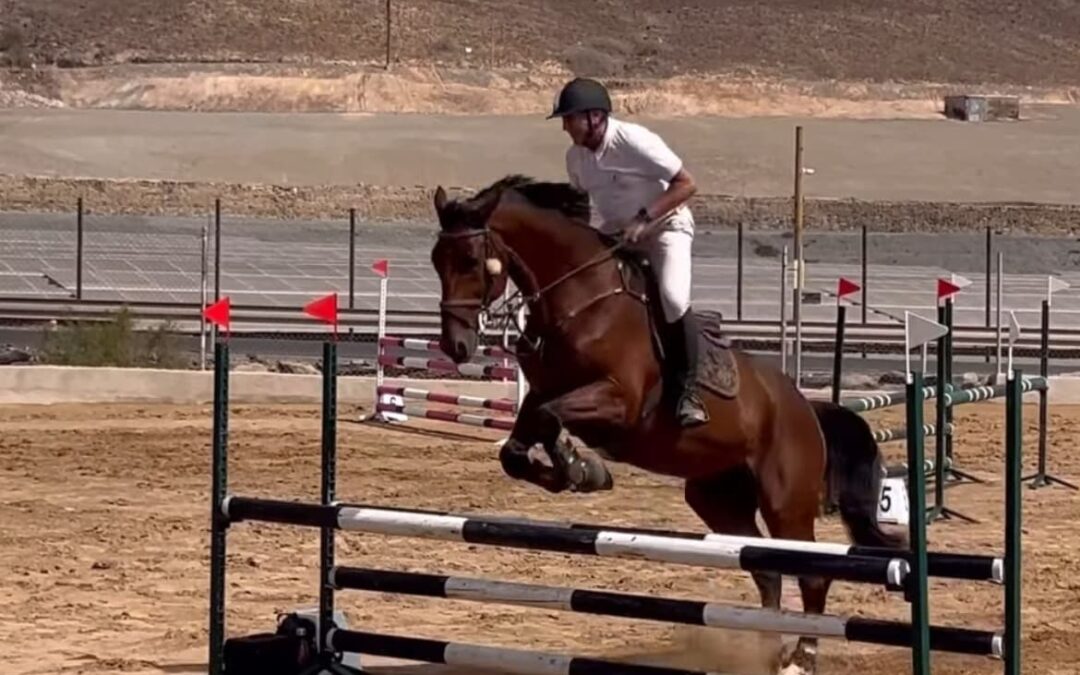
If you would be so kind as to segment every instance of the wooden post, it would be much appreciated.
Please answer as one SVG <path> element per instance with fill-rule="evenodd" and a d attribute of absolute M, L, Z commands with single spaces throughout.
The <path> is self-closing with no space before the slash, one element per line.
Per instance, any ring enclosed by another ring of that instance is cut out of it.
<path fill-rule="evenodd" d="M 803 126 L 796 126 L 795 154 L 794 197 L 794 269 L 793 318 L 795 325 L 794 375 L 796 386 L 801 385 L 802 330 L 801 313 L 804 266 L 803 243 L 802 239 L 803 231 Z"/>
<path fill-rule="evenodd" d="M 76 264 L 76 300 L 82 300 L 83 296 L 83 267 L 84 239 L 84 206 L 83 199 L 80 195 L 77 200 L 77 219 Z"/>
<path fill-rule="evenodd" d="M 385 46 L 386 50 L 385 61 L 385 69 L 389 70 L 391 66 L 391 39 L 392 33 L 391 8 L 391 0 L 386 0 L 386 27 Z"/>

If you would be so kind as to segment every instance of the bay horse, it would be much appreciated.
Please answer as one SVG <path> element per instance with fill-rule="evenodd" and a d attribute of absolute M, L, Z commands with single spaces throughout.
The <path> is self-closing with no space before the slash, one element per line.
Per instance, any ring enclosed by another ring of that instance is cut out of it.
<path fill-rule="evenodd" d="M 813 541 L 825 480 L 831 481 L 843 523 L 855 544 L 901 549 L 905 537 L 882 530 L 876 518 L 883 459 L 867 422 L 857 414 L 828 401 L 809 401 L 786 374 L 765 360 L 716 342 L 704 346 L 700 360 L 720 364 L 724 354 L 738 385 L 728 395 L 700 387 L 710 420 L 704 425 L 682 429 L 674 415 L 674 405 L 655 396 L 663 387 L 664 365 L 655 336 L 652 302 L 644 270 L 618 243 L 589 224 L 589 197 L 569 184 L 544 182 L 511 174 L 467 199 L 451 200 L 440 185 L 433 196 L 440 227 L 430 258 L 441 282 L 440 349 L 457 364 L 472 358 L 479 343 L 481 315 L 501 297 L 512 279 L 529 311 L 516 346 L 518 361 L 529 387 L 499 458 L 506 474 L 553 492 L 612 489 L 614 481 L 601 458 L 579 452 L 561 436 L 564 430 L 606 459 L 685 480 L 684 501 L 713 532 L 762 537 L 754 517 L 759 509 L 771 537 Z M 824 613 L 830 579 L 799 577 L 804 612 Z M 784 659 L 785 672 L 813 672 L 816 660 L 816 638 L 800 637 L 794 650 Z M 764 607 L 779 609 L 781 596 L 780 574 L 752 573 Z M 529 456 L 537 444 L 545 449 L 551 465 Z"/>

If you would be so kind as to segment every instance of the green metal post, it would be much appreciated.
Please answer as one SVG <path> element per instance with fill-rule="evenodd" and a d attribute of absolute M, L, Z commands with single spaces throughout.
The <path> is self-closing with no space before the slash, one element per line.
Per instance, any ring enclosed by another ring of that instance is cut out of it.
<path fill-rule="evenodd" d="M 1075 491 L 1080 490 L 1079 486 L 1064 480 L 1047 472 L 1048 395 L 1049 359 L 1050 303 L 1045 298 L 1042 302 L 1041 317 L 1039 364 L 1040 379 L 1048 384 L 1039 389 L 1037 469 L 1035 473 L 1022 479 L 1024 481 L 1031 481 L 1030 488 L 1034 489 L 1057 484 Z"/>
<path fill-rule="evenodd" d="M 1006 485 L 1005 598 L 1005 638 L 1004 655 L 1006 675 L 1021 675 L 1021 569 L 1022 553 L 1021 538 L 1022 512 L 1021 489 L 1022 451 L 1022 378 L 1018 370 L 1008 372 L 1006 402 Z"/>
<path fill-rule="evenodd" d="M 911 606 L 913 675 L 930 675 L 930 655 L 926 523 L 926 482 L 924 464 L 924 439 L 921 433 L 912 433 L 907 436 L 909 508 L 909 535 L 912 552 L 912 565 L 908 590 Z M 906 398 L 907 429 L 918 430 L 923 428 L 923 379 L 921 373 L 913 371 L 908 374 Z"/>
<path fill-rule="evenodd" d="M 834 357 L 832 379 L 832 402 L 839 405 L 841 392 L 842 368 L 843 359 L 846 321 L 846 306 L 842 304 L 838 304 L 837 308 L 834 347 Z"/>
<path fill-rule="evenodd" d="M 946 455 L 946 446 L 948 434 L 947 417 L 948 407 L 946 403 L 949 389 L 947 363 L 949 358 L 947 342 L 950 333 L 946 333 L 937 339 L 936 350 L 936 383 L 937 393 L 935 409 L 935 425 L 937 432 L 935 436 L 935 470 L 934 503 L 930 515 L 931 522 L 944 517 L 944 499 Z M 940 324 L 948 326 L 946 304 L 941 302 L 938 306 L 937 320 Z"/>
<path fill-rule="evenodd" d="M 945 371 L 944 390 L 939 390 L 939 397 L 954 390 L 953 381 L 954 376 L 953 367 L 954 363 L 953 342 L 954 301 L 952 297 L 947 297 L 944 306 L 944 325 L 948 328 L 948 332 L 944 337 L 945 354 L 944 359 Z M 952 465 L 953 451 L 953 439 L 951 433 L 946 436 L 945 443 L 946 455 Z M 946 421 L 950 426 L 953 422 L 954 412 L 951 406 L 946 406 Z"/>
<path fill-rule="evenodd" d="M 321 502 L 324 506 L 332 504 L 335 498 L 336 476 L 336 443 L 337 353 L 337 343 L 328 339 L 323 346 L 322 413 Z M 330 578 L 335 556 L 335 529 L 323 526 L 320 533 L 320 580 L 319 613 L 320 632 L 319 639 L 320 651 L 324 659 L 332 659 L 332 654 L 327 645 L 327 635 L 332 627 L 334 604 L 334 590 Z"/>
<path fill-rule="evenodd" d="M 938 321 L 950 330 L 937 340 L 937 376 L 936 427 L 939 431 L 936 438 L 934 468 L 935 475 L 934 496 L 934 504 L 931 510 L 931 521 L 937 520 L 960 519 L 974 524 L 979 521 L 944 505 L 945 489 L 949 473 L 953 472 L 952 436 L 953 422 L 953 406 L 957 403 L 952 373 L 952 328 L 953 302 L 952 298 L 946 298 L 944 302 L 938 309 Z M 968 474 L 957 474 L 964 477 Z"/>
<path fill-rule="evenodd" d="M 209 652 L 209 675 L 222 675 L 224 670 L 225 592 L 226 568 L 226 544 L 229 522 L 221 508 L 227 492 L 227 479 L 229 346 L 225 343 L 219 341 L 215 344 L 214 367 L 213 433 L 212 446 L 211 553 Z"/>
<path fill-rule="evenodd" d="M 953 439 L 951 433 L 946 439 L 947 470 L 950 480 L 956 482 L 985 483 L 984 480 L 957 468 L 958 463 L 954 457 Z M 951 298 L 946 301 L 946 325 L 949 329 L 949 334 L 946 338 L 947 357 L 946 362 L 946 374 L 948 382 L 948 392 L 956 391 L 952 385 L 953 377 L 953 302 Z M 946 419 L 951 428 L 956 428 L 953 424 L 954 416 L 953 405 L 960 402 L 954 398 L 948 406 L 946 413 Z M 959 517 L 970 522 L 977 522 L 976 520 L 963 516 Z M 953 515 L 959 515 L 954 512 Z"/>

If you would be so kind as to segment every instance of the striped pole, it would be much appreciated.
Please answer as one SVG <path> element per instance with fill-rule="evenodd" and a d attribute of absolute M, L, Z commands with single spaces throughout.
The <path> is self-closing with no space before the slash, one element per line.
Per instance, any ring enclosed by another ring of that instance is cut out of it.
<path fill-rule="evenodd" d="M 716 603 L 472 578 L 338 566 L 331 575 L 335 588 L 491 603 L 637 619 L 671 622 L 737 630 L 757 631 L 816 637 L 837 638 L 866 643 L 905 647 L 911 646 L 911 626 L 905 623 L 869 619 L 725 605 Z M 930 630 L 932 650 L 998 657 L 1002 657 L 1002 637 L 992 632 L 960 628 L 932 626 Z"/>
<path fill-rule="evenodd" d="M 907 391 L 896 391 L 843 400 L 840 404 L 854 412 L 861 413 L 905 404 L 908 396 Z M 922 397 L 926 400 L 936 397 L 936 387 L 927 386 L 922 388 Z"/>
<path fill-rule="evenodd" d="M 840 404 L 853 411 L 861 413 L 905 404 L 907 399 L 906 392 L 899 391 L 882 393 L 864 397 L 846 399 Z M 1006 385 L 1002 384 L 993 386 L 985 385 L 953 390 L 945 394 L 945 403 L 946 407 L 1004 397 Z M 1047 378 L 1040 376 L 1024 377 L 1022 388 L 1024 392 L 1039 391 L 1048 387 Z M 923 386 L 922 391 L 923 400 L 934 399 L 937 394 L 937 388 L 933 386 Z"/>
<path fill-rule="evenodd" d="M 510 419 L 476 415 L 465 413 L 459 413 L 443 410 L 436 410 L 414 405 L 398 405 L 391 403 L 376 403 L 376 412 L 386 412 L 402 414 L 414 417 L 466 425 L 512 431 L 514 427 L 514 420 Z"/>
<path fill-rule="evenodd" d="M 908 477 L 908 466 L 907 462 L 902 462 L 898 465 L 886 467 L 885 476 L 891 478 Z M 924 461 L 924 472 L 928 478 L 935 473 L 936 465 L 933 459 L 926 458 Z M 951 460 L 946 456 L 945 463 L 947 470 Z"/>
<path fill-rule="evenodd" d="M 584 657 L 574 657 L 553 653 L 461 643 L 367 632 L 333 629 L 328 637 L 329 647 L 336 651 L 357 653 L 455 666 L 464 668 L 519 675 L 653 675 L 723 675 L 682 669 L 614 662 Z"/>
<path fill-rule="evenodd" d="M 410 350 L 430 352 L 439 354 L 443 353 L 438 341 L 427 340 L 415 338 L 406 338 L 387 336 L 379 338 L 379 346 L 394 347 Z M 481 345 L 476 348 L 476 355 L 494 358 L 514 358 L 513 353 L 502 347 Z"/>
<path fill-rule="evenodd" d="M 854 582 L 879 584 L 891 590 L 902 590 L 910 567 L 900 551 L 892 558 L 821 552 L 806 550 L 812 542 L 789 542 L 780 540 L 726 537 L 722 540 L 685 539 L 618 532 L 611 530 L 576 530 L 560 527 L 438 515 L 427 515 L 408 511 L 340 506 L 329 507 L 293 502 L 232 496 L 225 501 L 222 508 L 231 520 L 252 520 L 318 527 L 336 527 L 342 530 L 388 535 L 596 556 L 776 573 L 793 576 L 813 575 Z"/>
<path fill-rule="evenodd" d="M 997 385 L 985 385 L 956 390 L 945 395 L 947 406 L 952 406 L 989 400 L 1004 397 L 1007 391 L 1008 384 L 1001 384 Z M 1046 378 L 1039 376 L 1033 376 L 1019 380 L 1019 387 L 1022 393 L 1044 390 L 1049 386 Z"/>
<path fill-rule="evenodd" d="M 377 395 L 394 395 L 406 399 L 420 400 L 464 407 L 474 407 L 513 413 L 517 411 L 516 403 L 508 399 L 483 398 L 474 396 L 436 392 L 423 389 L 400 386 L 384 386 L 377 387 Z"/>
<path fill-rule="evenodd" d="M 466 363 L 458 364 L 448 360 L 438 359 L 428 359 L 420 357 L 407 357 L 380 355 L 377 360 L 384 366 L 394 366 L 455 373 L 468 376 L 503 379 L 516 379 L 517 368 L 508 368 L 500 366 L 474 363 Z"/>
<path fill-rule="evenodd" d="M 486 516 L 481 517 L 486 522 L 528 527 L 556 528 L 594 533 L 605 532 L 702 541 L 713 541 L 752 546 L 765 546 L 788 551 L 888 558 L 900 557 L 906 560 L 910 559 L 910 551 L 827 542 L 818 542 L 771 539 L 723 534 L 679 531 L 662 529 L 607 526 L 592 524 L 527 519 L 514 516 Z M 929 575 L 935 577 L 974 581 L 986 581 L 1001 584 L 1004 580 L 1004 559 L 986 555 L 928 552 Z M 350 504 L 348 506 L 372 512 L 374 518 L 392 519 L 397 514 L 405 513 L 420 517 L 449 517 L 462 521 L 475 521 L 479 518 L 450 512 L 420 509 L 391 509 L 374 505 Z"/>
<path fill-rule="evenodd" d="M 906 439 L 907 435 L 907 427 L 897 427 L 895 428 L 874 430 L 872 433 L 874 440 L 880 443 Z M 921 430 L 923 435 L 929 437 L 936 436 L 937 428 L 936 424 L 924 424 Z M 951 426 L 946 426 L 946 430 L 951 430 Z"/>

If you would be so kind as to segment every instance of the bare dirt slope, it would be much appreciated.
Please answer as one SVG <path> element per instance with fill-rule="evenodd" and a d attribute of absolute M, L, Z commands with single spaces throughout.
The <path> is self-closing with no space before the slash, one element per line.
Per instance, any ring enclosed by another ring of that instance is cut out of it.
<path fill-rule="evenodd" d="M 5 634 L 4 675 L 126 673 L 138 675 L 205 673 L 206 650 L 210 411 L 206 406 L 113 405 L 3 406 L 0 410 L 0 550 L 0 627 Z M 616 490 L 600 494 L 551 496 L 502 476 L 491 441 L 467 442 L 349 423 L 359 412 L 343 405 L 339 435 L 339 497 L 345 501 L 629 525 L 701 530 L 675 483 L 615 465 Z M 494 605 L 343 591 L 338 600 L 353 627 L 402 634 L 620 658 L 683 647 L 674 664 L 755 675 L 775 644 L 754 634 L 710 630 L 706 661 L 685 643 L 703 636 L 664 624 Z M 757 594 L 746 573 L 351 534 L 338 536 L 338 560 L 344 564 L 631 592 L 754 605 Z M 1080 508 L 1076 494 L 1058 488 L 1024 492 L 1024 672 L 1057 675 L 1075 674 L 1080 635 L 1080 585 L 1074 531 Z M 318 537 L 312 530 L 246 523 L 234 527 L 229 539 L 229 633 L 269 630 L 276 613 L 316 602 Z M 237 493 L 308 501 L 318 494 L 319 418 L 317 406 L 237 405 L 232 407 L 230 483 Z M 948 504 L 982 521 L 974 526 L 951 520 L 930 527 L 931 547 L 979 554 L 1002 550 L 1003 407 L 987 403 L 957 409 L 957 454 L 964 468 L 990 481 L 949 490 Z M 988 629 L 1001 626 L 1003 594 L 1000 586 L 936 579 L 930 588 L 933 623 Z M 821 646 L 822 672 L 837 675 L 909 672 L 909 651 L 826 640 Z M 902 620 L 909 608 L 901 599 L 872 586 L 836 583 L 830 596 L 830 612 Z M 1050 411 L 1052 469 L 1073 481 L 1080 473 L 1080 409 L 1063 405 Z M 952 675 L 1001 672 L 1001 663 L 984 658 L 936 654 L 933 672 Z M 1026 452 L 1034 452 L 1035 407 L 1025 406 Z M 822 520 L 818 538 L 843 541 L 837 521 Z M 799 609 L 794 582 L 786 579 L 786 606 Z"/>
<path fill-rule="evenodd" d="M 844 0 L 686 0 L 676 3 L 659 0 L 391 0 L 395 60 L 411 63 L 535 68 L 546 62 L 605 76 L 651 77 L 693 72 L 747 74 L 781 79 L 909 82 L 1006 83 L 1055 86 L 1080 84 L 1080 2 L 1073 0 L 1019 3 L 1008 0 L 887 0 L 855 3 Z M 8 29 L 0 43 L 10 56 L 33 62 L 90 65 L 137 61 L 382 62 L 385 48 L 385 4 L 383 0 L 238 0 L 234 2 L 133 0 L 0 0 L 0 28 Z"/>

